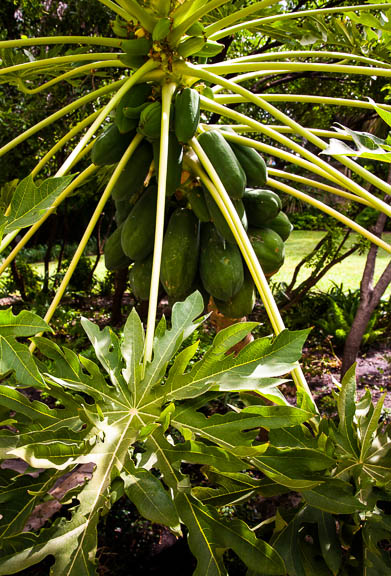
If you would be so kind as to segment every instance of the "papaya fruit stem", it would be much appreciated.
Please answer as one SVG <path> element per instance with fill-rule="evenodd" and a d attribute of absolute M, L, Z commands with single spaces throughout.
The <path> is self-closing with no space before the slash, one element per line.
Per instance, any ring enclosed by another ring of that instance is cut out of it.
<path fill-rule="evenodd" d="M 190 142 L 191 147 L 198 157 L 201 164 L 207 173 L 209 178 L 206 175 L 199 164 L 189 159 L 189 162 L 193 170 L 201 179 L 210 192 L 226 220 L 234 236 L 255 283 L 275 333 L 278 334 L 286 328 L 265 276 L 251 244 L 233 204 L 226 191 L 213 165 L 197 140 L 194 137 Z M 297 386 L 304 390 L 308 396 L 315 410 L 316 408 L 310 390 L 301 369 L 296 368 L 291 372 Z"/>
<path fill-rule="evenodd" d="M 0 149 L 0 157 L 42 129 L 45 128 L 62 117 L 69 113 L 71 113 L 84 105 L 106 94 L 114 91 L 125 83 L 126 80 L 122 79 L 111 84 L 98 89 L 70 103 L 28 129 L 9 142 Z"/>
<path fill-rule="evenodd" d="M 172 98 L 176 88 L 176 84 L 171 82 L 163 84 L 162 91 L 162 101 L 160 146 L 156 219 L 156 223 L 154 248 L 150 292 L 143 364 L 143 372 L 145 372 L 146 363 L 151 361 L 152 357 L 153 345 L 158 299 L 158 293 L 160 278 L 160 270 L 164 228 L 165 204 L 167 171 L 170 119 L 170 114 Z"/>
<path fill-rule="evenodd" d="M 285 124 L 293 128 L 295 132 L 315 145 L 322 150 L 326 149 L 328 144 L 282 112 L 266 101 L 250 91 L 220 76 L 202 70 L 199 76 L 203 79 L 219 84 L 231 90 L 236 93 L 244 96 L 248 101 L 252 102 Z M 307 150 L 303 147 L 295 144 L 287 137 L 280 135 L 270 128 L 268 128 L 271 137 L 290 147 L 306 158 L 336 177 L 340 182 L 363 198 L 370 200 L 377 210 L 391 217 L 391 207 L 383 201 L 375 196 L 370 194 L 366 189 L 359 185 L 328 163 Z M 390 194 L 390 185 L 347 157 L 339 156 L 337 160 L 377 188 L 387 194 Z M 186 66 L 193 72 L 197 67 L 187 63 Z M 380 69 L 368 68 L 374 74 Z M 391 70 L 387 69 L 387 75 L 391 75 Z M 356 69 L 361 67 L 351 67 Z M 332 69 L 334 65 L 330 65 Z"/>
<path fill-rule="evenodd" d="M 391 246 L 389 245 L 380 238 L 341 213 L 320 201 L 288 185 L 268 177 L 267 184 L 272 187 L 282 191 L 303 201 L 311 205 L 324 212 L 333 218 L 338 220 L 373 243 L 386 251 L 386 252 L 391 253 Z"/>
<path fill-rule="evenodd" d="M 84 251 L 90 237 L 98 221 L 104 207 L 121 173 L 142 139 L 141 135 L 137 134 L 129 145 L 115 169 L 106 187 L 86 228 L 76 251 L 71 261 L 67 271 L 44 317 L 45 322 L 49 323 L 53 316 L 57 308 L 70 281 L 74 271 Z M 35 349 L 36 345 L 32 342 L 29 348 L 32 353 Z"/>
<path fill-rule="evenodd" d="M 385 3 L 381 3 L 377 4 L 368 4 L 352 6 L 348 6 L 329 8 L 324 8 L 285 13 L 286 14 L 276 14 L 272 16 L 258 18 L 251 21 L 244 21 L 209 35 L 211 39 L 216 40 L 234 34 L 239 31 L 244 29 L 248 30 L 255 26 L 259 27 L 263 25 L 269 25 L 276 21 L 280 22 L 288 19 L 303 18 L 307 16 L 338 13 L 362 11 L 372 10 L 384 8 L 389 8 L 389 4 Z M 239 18 L 241 11 L 239 11 L 234 14 Z M 224 21 L 222 20 L 219 25 Z"/>
<path fill-rule="evenodd" d="M 48 218 L 57 208 L 67 196 L 77 188 L 98 169 L 95 165 L 92 164 L 76 177 L 63 191 L 56 199 L 48 210 L 44 214 L 39 221 L 33 224 L 7 257 L 0 266 L 0 276 L 8 266 L 14 259 L 20 251 Z M 14 231 L 5 237 L 0 247 L 0 254 L 5 248 L 20 231 L 19 229 Z"/>
<path fill-rule="evenodd" d="M 157 67 L 158 63 L 149 59 L 148 61 L 129 77 L 105 106 L 73 151 L 58 171 L 56 176 L 61 176 L 67 173 L 73 165 L 79 153 L 92 137 L 106 117 L 115 107 L 119 102 L 124 94 L 143 77 L 145 73 L 150 71 Z"/>

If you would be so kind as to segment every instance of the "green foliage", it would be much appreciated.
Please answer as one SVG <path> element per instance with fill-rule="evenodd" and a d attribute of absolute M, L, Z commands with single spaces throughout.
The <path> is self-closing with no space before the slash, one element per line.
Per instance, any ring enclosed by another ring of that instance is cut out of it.
<path fill-rule="evenodd" d="M 324 318 L 315 321 L 325 335 L 333 337 L 335 344 L 339 347 L 343 346 L 351 328 L 352 323 L 355 317 L 360 301 L 360 290 L 344 290 L 342 286 L 334 285 L 327 294 L 329 302 Z M 366 328 L 362 341 L 363 346 L 370 345 L 380 338 L 384 335 L 384 328 L 376 328 L 379 323 L 380 313 L 377 309 L 372 315 Z"/>
<path fill-rule="evenodd" d="M 255 537 L 246 524 L 237 520 L 227 523 L 211 506 L 204 504 L 192 494 L 190 478 L 181 471 L 180 464 L 184 461 L 200 464 L 222 472 L 244 470 L 253 465 L 289 485 L 316 486 L 320 481 L 316 476 L 306 479 L 306 473 L 328 469 L 335 462 L 328 456 L 317 455 L 311 448 L 300 452 L 301 470 L 295 465 L 296 451 L 254 444 L 259 425 L 271 429 L 299 424 L 314 416 L 304 403 L 301 408 L 289 406 L 278 389 L 281 378 L 298 358 L 306 332 L 284 333 L 272 342 L 269 338 L 254 341 L 236 357 L 225 352 L 254 327 L 253 323 L 231 326 L 217 335 L 211 349 L 190 368 L 186 369 L 198 346 L 197 342 L 181 350 L 166 374 L 167 365 L 184 339 L 191 335 L 202 319 L 194 320 L 203 309 L 202 297 L 197 293 L 173 307 L 171 329 L 167 328 L 163 317 L 156 330 L 153 360 L 142 367 L 144 335 L 141 323 L 134 310 L 125 325 L 123 342 L 107 328 L 102 331 L 84 318 L 82 323 L 103 370 L 95 363 L 42 337 L 33 338 L 42 355 L 52 361 L 50 373 L 41 374 L 41 365 L 16 338 L 30 336 L 49 328 L 37 317 L 27 311 L 14 318 L 9 311 L 0 313 L 3 373 L 15 372 L 17 385 L 10 378 L 0 388 L 3 406 L 14 413 L 18 431 L 7 429 L 0 432 L 0 447 L 3 458 L 21 458 L 34 468 L 44 469 L 33 489 L 26 492 L 26 477 L 9 471 L 4 475 L 2 534 L 8 536 L 3 542 L 0 574 L 10 574 L 37 562 L 52 553 L 57 561 L 52 569 L 63 574 L 95 573 L 93 558 L 96 550 L 96 526 L 102 510 L 107 510 L 120 492 L 113 488 L 119 484 L 145 518 L 168 526 L 176 533 L 180 533 L 180 520 L 189 529 L 189 544 L 198 561 L 200 572 L 214 574 L 223 567 L 219 549 L 233 549 L 252 568 L 263 574 L 284 574 L 283 561 L 269 544 Z M 70 471 L 80 462 L 95 462 L 92 478 L 73 492 L 81 504 L 73 508 L 71 521 L 57 520 L 35 537 L 21 531 L 31 512 L 62 473 Z M 209 399 L 234 390 L 254 390 L 261 398 L 274 398 L 278 404 L 250 407 L 207 418 L 199 410 Z M 41 402 L 29 400 L 17 390 L 28 385 L 44 390 L 62 403 L 58 408 L 49 408 Z M 168 431 L 169 425 L 181 432 L 182 441 L 174 443 Z M 134 451 L 135 441 L 145 449 L 140 459 Z M 18 489 L 23 496 L 16 502 L 13 496 Z M 18 503 L 23 507 L 19 514 L 14 510 Z M 67 543 L 67 554 L 59 542 Z M 204 564 L 212 567 L 204 572 Z"/>

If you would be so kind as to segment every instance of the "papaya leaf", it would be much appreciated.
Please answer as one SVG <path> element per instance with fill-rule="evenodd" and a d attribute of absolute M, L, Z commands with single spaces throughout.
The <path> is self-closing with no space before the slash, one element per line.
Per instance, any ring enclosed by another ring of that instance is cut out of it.
<path fill-rule="evenodd" d="M 267 575 L 281 575 L 286 573 L 283 560 L 273 547 L 259 539 L 255 535 L 243 521 L 236 519 L 226 522 L 211 508 L 207 507 L 186 494 L 179 494 L 176 498 L 176 505 L 179 513 L 189 530 L 189 548 L 197 559 L 197 567 L 193 576 L 219 576 L 227 573 L 223 563 L 222 552 L 227 549 L 232 549 L 247 566 L 251 570 L 258 574 Z"/>
<path fill-rule="evenodd" d="M 38 185 L 36 185 L 31 174 L 19 183 L 13 195 L 10 206 L 11 206 L 9 216 L 0 216 L 0 224 L 3 228 L 3 233 L 8 233 L 14 230 L 30 226 L 38 221 L 52 205 L 54 200 L 58 197 L 73 180 L 74 175 L 70 175 L 56 178 L 48 178 Z"/>

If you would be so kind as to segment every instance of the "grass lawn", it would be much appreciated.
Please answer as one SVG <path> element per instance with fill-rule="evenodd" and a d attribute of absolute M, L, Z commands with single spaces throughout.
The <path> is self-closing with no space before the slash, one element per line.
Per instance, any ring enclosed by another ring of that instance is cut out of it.
<path fill-rule="evenodd" d="M 273 282 L 289 282 L 292 276 L 295 267 L 304 255 L 308 254 L 326 232 L 320 231 L 293 231 L 290 237 L 286 243 L 286 257 L 284 265 L 278 273 L 273 278 Z M 330 287 L 332 282 L 339 284 L 343 283 L 344 289 L 358 289 L 365 263 L 366 256 L 354 254 L 346 260 L 332 268 L 327 275 L 322 278 L 316 287 L 322 290 L 326 290 Z M 390 260 L 390 255 L 383 250 L 379 249 L 377 260 L 376 273 L 376 280 L 380 275 Z M 106 269 L 104 265 L 104 259 L 102 256 L 95 273 L 98 279 L 103 279 L 106 273 Z M 299 277 L 299 281 L 304 280 L 309 274 L 309 269 L 302 269 Z M 33 266 L 39 274 L 43 275 L 43 264 L 38 263 Z M 383 238 L 390 243 L 391 241 L 391 233 L 386 233 Z M 54 261 L 51 265 L 51 272 L 55 272 L 56 264 Z M 391 295 L 391 286 L 387 290 L 386 295 Z M 353 237 L 350 242 L 353 243 L 356 238 Z"/>
<path fill-rule="evenodd" d="M 284 265 L 278 273 L 273 278 L 273 282 L 289 282 L 292 276 L 295 267 L 303 257 L 311 251 L 325 233 L 322 231 L 293 231 L 290 237 L 286 243 L 286 257 Z M 316 287 L 322 290 L 327 290 L 330 286 L 332 282 L 339 284 L 343 283 L 344 289 L 358 289 L 359 287 L 366 259 L 366 255 L 361 255 L 353 254 L 345 260 L 331 269 L 320 281 Z M 390 260 L 390 254 L 379 248 L 377 259 L 375 275 L 375 279 L 378 279 Z M 304 280 L 309 274 L 309 269 L 302 269 L 299 276 L 299 281 Z M 384 240 L 390 243 L 391 239 L 391 234 L 388 233 L 383 236 Z M 391 295 L 391 286 L 387 290 L 386 295 Z M 351 243 L 356 240 L 353 236 Z"/>

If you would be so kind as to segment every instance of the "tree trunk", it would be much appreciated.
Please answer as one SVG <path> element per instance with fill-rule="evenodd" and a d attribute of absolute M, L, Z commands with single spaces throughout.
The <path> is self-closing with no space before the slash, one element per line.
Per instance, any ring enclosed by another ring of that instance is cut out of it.
<path fill-rule="evenodd" d="M 111 314 L 111 323 L 115 325 L 120 324 L 122 317 L 121 310 L 122 298 L 125 291 L 127 282 L 128 274 L 128 268 L 120 270 L 115 273 L 115 280 L 114 284 L 115 286 L 112 305 Z"/>
<path fill-rule="evenodd" d="M 378 249 L 376 245 L 372 244 L 369 250 L 360 287 L 360 302 L 354 319 L 345 343 L 342 362 L 341 373 L 341 379 L 355 361 L 358 355 L 362 339 L 365 333 L 366 328 L 374 311 L 391 280 L 391 264 L 388 265 L 375 286 L 373 284 L 376 260 Z M 380 237 L 384 229 L 387 218 L 386 214 L 380 213 L 372 232 Z M 385 202 L 390 203 L 391 196 L 385 196 Z M 391 183 L 391 169 L 389 169 L 388 182 Z"/>

